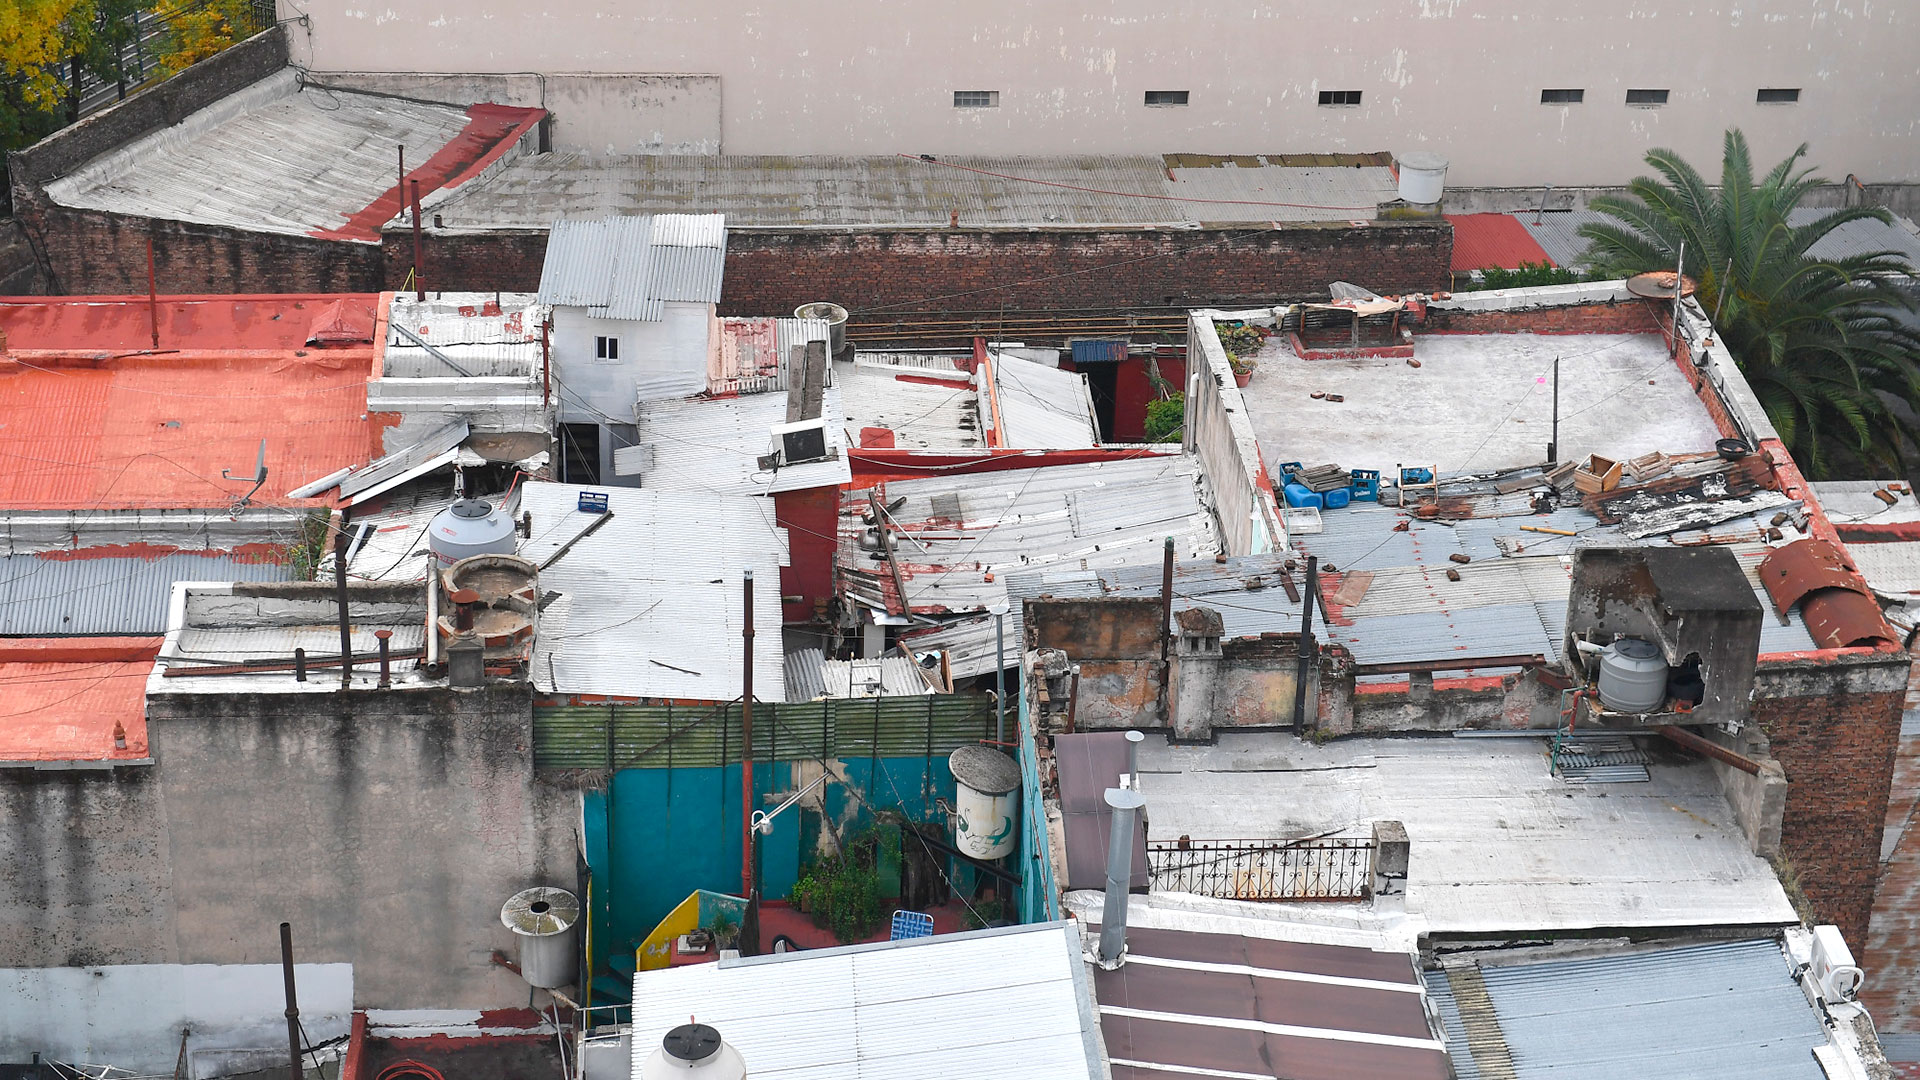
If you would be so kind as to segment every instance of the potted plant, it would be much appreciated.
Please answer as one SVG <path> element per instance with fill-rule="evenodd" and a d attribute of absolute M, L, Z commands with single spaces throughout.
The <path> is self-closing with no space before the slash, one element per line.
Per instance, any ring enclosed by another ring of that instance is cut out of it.
<path fill-rule="evenodd" d="M 1236 386 L 1243 388 L 1249 385 L 1257 362 L 1251 357 L 1229 353 L 1229 362 L 1235 378 Z"/>
<path fill-rule="evenodd" d="M 1264 345 L 1268 334 L 1263 328 L 1241 324 L 1231 324 L 1217 327 L 1217 334 L 1235 378 L 1237 387 L 1248 386 L 1256 365 L 1254 357 Z"/>

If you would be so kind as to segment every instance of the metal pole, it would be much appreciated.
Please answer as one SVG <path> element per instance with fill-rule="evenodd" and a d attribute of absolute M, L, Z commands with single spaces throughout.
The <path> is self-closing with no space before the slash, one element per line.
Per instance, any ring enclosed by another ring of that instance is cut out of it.
<path fill-rule="evenodd" d="M 146 239 L 147 273 L 149 285 L 149 306 L 152 349 L 159 349 L 159 339 L 157 309 L 157 288 L 153 239 L 150 231 Z"/>
<path fill-rule="evenodd" d="M 1314 607 L 1318 593 L 1317 576 L 1317 556 L 1309 555 L 1306 562 L 1305 583 L 1301 598 L 1302 613 L 1293 718 L 1293 734 L 1297 737 L 1303 736 L 1307 689 L 1310 668 L 1316 654 L 1312 625 Z"/>
<path fill-rule="evenodd" d="M 749 894 L 753 883 L 751 849 L 753 798 L 753 747 L 752 724 L 753 689 L 753 572 L 747 569 L 743 578 L 744 622 L 743 686 L 742 699 L 742 797 L 743 859 L 741 875 L 743 895 Z"/>
<path fill-rule="evenodd" d="M 403 220 L 406 216 L 406 177 L 404 144 L 398 144 L 398 178 L 396 190 L 402 204 L 400 213 Z"/>
<path fill-rule="evenodd" d="M 279 923 L 285 998 L 285 1016 L 287 1021 L 290 1055 L 290 1080 L 304 1080 L 299 1017 L 296 996 L 296 987 L 290 922 Z"/>
<path fill-rule="evenodd" d="M 1553 374 L 1552 435 L 1548 451 L 1548 460 L 1550 464 L 1557 463 L 1558 435 L 1560 376 L 1560 358 L 1556 356 L 1554 363 Z"/>
<path fill-rule="evenodd" d="M 754 776 L 752 716 L 753 700 L 753 651 L 755 634 L 753 614 L 753 572 L 750 568 L 743 574 L 743 641 L 742 736 L 742 891 L 747 900 L 747 908 L 742 920 L 740 944 L 743 955 L 755 955 L 758 951 L 758 884 L 755 865 L 758 843 L 753 826 Z"/>
<path fill-rule="evenodd" d="M 1004 730 L 1005 710 L 1004 706 L 1005 686 L 1004 612 L 996 612 L 996 744 L 1005 745 Z"/>
<path fill-rule="evenodd" d="M 1669 356 L 1677 356 L 1681 335 L 1679 321 L 1683 294 L 1684 272 L 1684 259 L 1686 244 L 1682 239 L 1679 248 L 1679 253 L 1676 270 L 1675 293 L 1671 318 L 1672 324 L 1672 342 Z"/>
<path fill-rule="evenodd" d="M 343 689 L 349 688 L 351 683 L 352 662 L 347 575 L 347 563 L 348 535 L 342 519 L 336 532 L 335 541 L 336 570 L 335 574 L 341 653 L 341 685 Z"/>
<path fill-rule="evenodd" d="M 419 180 L 411 180 L 411 194 L 413 243 L 414 251 L 413 269 L 416 289 L 416 301 L 421 303 L 425 300 L 422 227 L 420 208 Z"/>
<path fill-rule="evenodd" d="M 550 343 L 551 319 L 547 318 L 541 322 L 542 368 L 543 407 L 550 405 L 551 398 L 550 379 Z"/>
<path fill-rule="evenodd" d="M 1169 645 L 1171 637 L 1173 592 L 1172 588 L 1174 561 L 1174 539 L 1170 536 L 1165 539 L 1163 551 L 1161 648 L 1161 661 L 1164 669 L 1169 660 Z"/>

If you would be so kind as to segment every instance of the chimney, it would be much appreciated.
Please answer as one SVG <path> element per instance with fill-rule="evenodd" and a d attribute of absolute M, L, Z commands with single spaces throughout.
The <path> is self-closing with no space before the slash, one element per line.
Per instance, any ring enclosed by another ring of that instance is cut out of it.
<path fill-rule="evenodd" d="M 1099 967 L 1108 970 L 1118 968 L 1124 962 L 1128 900 L 1131 882 L 1135 814 L 1144 806 L 1144 797 L 1130 786 L 1106 789 L 1104 799 L 1110 810 L 1110 837 L 1106 884 L 1098 958 Z M 1122 783 L 1131 784 L 1130 777 Z"/>
<path fill-rule="evenodd" d="M 448 671 L 450 686 L 462 688 L 480 687 L 486 683 L 484 650 L 480 641 L 470 633 L 455 638 L 447 647 Z"/>

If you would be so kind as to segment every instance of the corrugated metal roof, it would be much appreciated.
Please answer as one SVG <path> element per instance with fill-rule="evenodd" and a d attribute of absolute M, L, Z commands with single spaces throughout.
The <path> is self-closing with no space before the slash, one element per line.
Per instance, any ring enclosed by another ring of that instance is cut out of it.
<path fill-rule="evenodd" d="M 777 695 L 784 658 L 778 629 L 781 624 L 779 569 L 787 560 L 786 531 L 775 525 L 770 502 L 709 493 L 607 488 L 613 519 L 574 545 L 563 558 L 541 572 L 541 589 L 560 592 L 566 601 L 549 606 L 540 619 L 533 672 L 536 688 L 550 692 L 721 702 L 740 696 L 742 683 L 742 571 L 754 570 L 755 667 L 766 679 L 762 697 Z M 595 520 L 577 509 L 579 486 L 534 481 L 520 486 L 522 512 L 532 513 L 532 538 L 521 542 L 519 555 L 537 562 L 546 559 Z"/>
<path fill-rule="evenodd" d="M 1086 376 L 999 353 L 992 364 L 1001 421 L 1006 429 L 1000 435 L 1001 445 L 1014 448 L 1071 449 L 1092 447 L 1100 444 L 1099 429 Z"/>
<path fill-rule="evenodd" d="M 692 1016 L 718 1029 L 748 1063 L 756 1080 L 815 1080 L 822 1077 L 967 1077 L 971 1080 L 1032 1080 L 1036 1077 L 1100 1079 L 1105 1076 L 1086 978 L 1080 973 L 1079 931 L 1071 923 L 1048 924 L 747 958 L 636 973 L 632 989 L 633 1080 L 666 1033 Z"/>
<path fill-rule="evenodd" d="M 363 500 L 408 480 L 420 476 L 452 461 L 452 452 L 468 437 L 469 425 L 465 419 L 456 419 L 428 433 L 417 442 L 373 461 L 342 479 L 337 486 L 341 497 L 358 496 Z"/>
<path fill-rule="evenodd" d="M 6 703 L 0 720 L 0 762 L 135 760 L 149 757 L 145 712 L 145 685 L 162 639 L 155 637 L 14 641 L 0 644 L 0 700 Z M 124 745 L 116 745 L 116 727 L 124 738 Z"/>
<path fill-rule="evenodd" d="M 390 308 L 388 336 L 381 358 L 379 378 L 457 378 L 462 376 L 496 378 L 531 378 L 539 375 L 542 361 L 541 326 L 547 312 L 527 294 L 465 293 L 430 293 L 426 302 L 415 302 L 412 292 L 394 295 Z M 459 367 L 455 370 L 400 333 L 401 327 L 424 340 Z"/>
<path fill-rule="evenodd" d="M 1823 1025 L 1792 978 L 1787 960 L 1777 942 L 1761 940 L 1617 954 L 1585 959 L 1505 966 L 1477 965 L 1517 1080 L 1612 1080 L 1624 1076 L 1681 1076 L 1703 1080 L 1820 1080 L 1826 1075 L 1810 1051 L 1829 1042 Z M 1465 1045 L 1466 1025 L 1445 971 L 1430 971 L 1424 978 L 1448 1030 L 1449 1053 L 1463 1077 L 1481 1075 Z"/>
<path fill-rule="evenodd" d="M 829 458 L 763 470 L 758 460 L 778 449 L 771 428 L 786 423 L 787 394 L 771 392 L 710 399 L 698 398 L 643 401 L 636 406 L 637 436 L 643 486 L 657 490 L 738 495 L 763 495 L 814 487 L 847 485 L 853 479 L 841 428 L 830 422 L 825 427 Z M 836 388 L 826 387 L 822 414 L 830 418 L 839 413 Z"/>
<path fill-rule="evenodd" d="M 763 317 L 719 319 L 718 347 L 709 356 L 708 391 L 716 395 L 731 393 L 747 394 L 787 389 L 795 349 L 813 341 L 827 342 L 831 332 L 825 320 Z"/>
<path fill-rule="evenodd" d="M 1371 219 L 1378 203 L 1396 198 L 1398 184 L 1385 164 L 1279 164 L 1285 158 L 1181 159 L 1158 156 L 956 157 L 933 162 L 902 156 L 597 155 L 561 152 L 517 157 L 487 179 L 468 183 L 428 203 L 450 228 L 543 228 L 556 219 L 671 212 L 725 214 L 731 226 L 945 226 L 956 212 L 962 225 L 1157 224 L 1242 221 Z"/>
<path fill-rule="evenodd" d="M 667 301 L 718 303 L 725 259 L 725 227 L 723 215 L 660 215 L 618 216 L 590 221 L 558 220 L 551 225 L 538 298 L 540 304 L 587 307 L 594 316 L 615 319 L 660 321 Z"/>
<path fill-rule="evenodd" d="M 290 581 L 290 566 L 215 554 L 179 554 L 156 558 L 68 557 L 65 552 L 59 557 L 20 555 L 0 557 L 0 636 L 164 634 L 168 628 L 168 608 L 175 581 Z"/>
<path fill-rule="evenodd" d="M 901 448 L 950 449 L 985 446 L 978 391 L 973 374 L 960 371 L 945 373 L 935 368 L 881 364 L 862 359 L 849 363 L 831 364 L 831 382 L 839 388 L 841 407 L 830 414 L 843 420 L 843 427 L 857 442 L 864 428 L 884 428 L 893 432 L 894 445 Z"/>
<path fill-rule="evenodd" d="M 1525 263 L 1556 262 L 1512 215 L 1500 213 L 1446 215 L 1446 220 L 1452 224 L 1454 240 L 1451 267 L 1455 273 L 1493 268 L 1514 269 Z"/>
<path fill-rule="evenodd" d="M 379 229 L 397 210 L 395 146 L 408 147 L 409 175 L 427 195 L 514 136 L 520 121 L 541 112 L 481 106 L 476 114 L 463 107 L 299 86 L 298 73 L 286 68 L 172 124 L 100 156 L 47 186 L 56 203 L 129 215 L 203 223 L 294 235 L 325 234 L 344 239 L 377 242 Z"/>
<path fill-rule="evenodd" d="M 818 647 L 793 651 L 786 656 L 785 672 L 788 701 L 801 702 L 827 697 L 841 698 L 926 695 L 934 692 L 912 658 L 901 656 L 884 656 L 874 659 L 828 660 Z"/>

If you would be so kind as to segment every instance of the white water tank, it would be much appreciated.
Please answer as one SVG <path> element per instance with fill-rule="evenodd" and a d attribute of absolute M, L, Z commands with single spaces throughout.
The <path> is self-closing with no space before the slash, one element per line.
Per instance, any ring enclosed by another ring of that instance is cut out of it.
<path fill-rule="evenodd" d="M 1446 173 L 1450 163 L 1444 155 L 1416 150 L 1399 156 L 1399 198 L 1408 203 L 1425 205 L 1440 203 L 1444 193 Z"/>
<path fill-rule="evenodd" d="M 949 759 L 949 767 L 956 780 L 955 820 L 955 846 L 969 857 L 985 861 L 1002 858 L 1012 853 L 1017 841 L 1015 820 L 1021 776 L 1018 764 L 1008 755 L 985 746 L 965 745 L 953 751 Z"/>
<path fill-rule="evenodd" d="M 747 1073 L 743 1058 L 733 1047 L 724 1041 L 717 1030 L 704 1024 L 688 1023 L 674 1028 L 667 1033 L 660 1046 L 643 1062 L 639 1071 L 639 1080 L 745 1080 Z"/>
<path fill-rule="evenodd" d="M 434 517 L 428 529 L 430 548 L 442 566 L 448 566 L 470 556 L 488 554 L 514 555 L 517 545 L 514 523 L 508 515 L 488 502 L 477 499 L 461 499 Z"/>
<path fill-rule="evenodd" d="M 795 311 L 795 319 L 817 319 L 827 321 L 829 329 L 829 357 L 839 357 L 845 345 L 848 313 L 843 306 L 827 302 L 816 302 L 799 306 Z"/>
<path fill-rule="evenodd" d="M 580 903 L 572 893 L 555 887 L 533 887 L 514 894 L 501 909 L 501 920 L 517 939 L 521 976 L 532 986 L 551 989 L 571 985 L 576 975 L 576 927 L 580 914 Z"/>
<path fill-rule="evenodd" d="M 1639 714 L 1655 711 L 1666 701 L 1669 670 L 1658 646 L 1646 640 L 1628 637 L 1620 639 L 1607 647 L 1601 654 L 1598 689 L 1602 703 L 1608 708 L 1620 712 Z"/>

